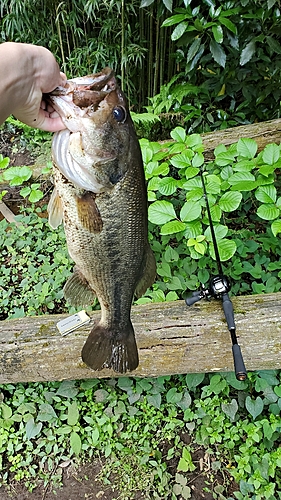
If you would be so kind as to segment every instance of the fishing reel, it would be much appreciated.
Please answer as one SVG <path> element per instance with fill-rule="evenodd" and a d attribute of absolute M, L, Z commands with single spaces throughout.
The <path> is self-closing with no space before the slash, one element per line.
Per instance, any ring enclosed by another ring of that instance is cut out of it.
<path fill-rule="evenodd" d="M 223 294 L 230 292 L 230 283 L 228 279 L 225 275 L 218 275 L 211 278 L 207 289 L 204 284 L 202 284 L 200 290 L 193 292 L 191 296 L 186 298 L 185 301 L 188 306 L 192 305 L 198 301 L 204 298 L 208 300 L 212 298 L 221 299 Z"/>
<path fill-rule="evenodd" d="M 207 288 L 203 283 L 198 291 L 193 292 L 191 296 L 185 299 L 187 306 L 191 306 L 202 299 L 210 300 L 212 298 L 219 299 L 222 301 L 222 305 L 225 317 L 231 337 L 232 343 L 232 350 L 234 363 L 234 367 L 237 380 L 244 381 L 247 377 L 247 372 L 244 363 L 240 347 L 237 340 L 233 306 L 228 294 L 231 287 L 228 278 L 223 274 L 223 270 L 221 262 L 213 224 L 210 211 L 206 189 L 204 181 L 202 168 L 200 169 L 203 191 L 206 203 L 206 207 L 209 220 L 210 228 L 215 254 L 217 267 L 219 274 L 211 278 Z"/>

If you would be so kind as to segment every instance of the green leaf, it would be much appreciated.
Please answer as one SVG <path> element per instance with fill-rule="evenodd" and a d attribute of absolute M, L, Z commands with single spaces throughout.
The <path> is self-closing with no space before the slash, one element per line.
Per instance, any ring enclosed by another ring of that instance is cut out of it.
<path fill-rule="evenodd" d="M 161 403 L 161 394 L 159 393 L 151 395 L 149 395 L 147 396 L 147 400 L 148 404 L 149 404 L 154 407 L 158 409 L 160 409 Z"/>
<path fill-rule="evenodd" d="M 191 406 L 192 400 L 190 395 L 188 391 L 186 390 L 185 390 L 182 396 L 182 399 L 176 404 L 183 410 L 185 410 Z"/>
<path fill-rule="evenodd" d="M 273 165 L 278 161 L 280 156 L 280 152 L 279 147 L 275 144 L 268 144 L 265 148 L 262 154 L 262 157 L 264 162 L 269 165 Z"/>
<path fill-rule="evenodd" d="M 222 239 L 217 242 L 220 259 L 223 262 L 228 260 L 232 258 L 236 251 L 237 247 L 235 241 L 226 239 Z M 214 244 L 210 243 L 210 254 L 214 261 L 216 258 L 213 245 Z"/>
<path fill-rule="evenodd" d="M 39 201 L 39 200 L 43 198 L 44 194 L 41 190 L 32 190 L 29 196 L 29 200 L 31 203 L 35 203 Z"/>
<path fill-rule="evenodd" d="M 49 422 L 53 420 L 53 419 L 57 419 L 57 416 L 55 411 L 51 405 L 47 403 L 44 403 L 40 405 L 39 410 L 37 417 L 38 420 L 44 422 L 42 421 Z"/>
<path fill-rule="evenodd" d="M 266 36 L 266 40 L 269 46 L 270 47 L 274 54 L 281 54 L 281 46 L 279 42 L 275 39 L 270 36 Z"/>
<path fill-rule="evenodd" d="M 216 240 L 221 240 L 227 235 L 228 231 L 228 227 L 220 224 L 216 225 L 214 225 L 214 229 Z M 211 242 L 212 240 L 212 236 L 210 228 L 208 226 L 204 233 L 207 240 Z"/>
<path fill-rule="evenodd" d="M 218 64 L 224 68 L 225 67 L 226 59 L 226 55 L 223 49 L 220 44 L 218 44 L 215 40 L 211 40 L 210 45 L 210 50 L 212 55 L 214 59 Z"/>
<path fill-rule="evenodd" d="M 185 171 L 185 175 L 187 179 L 193 178 L 194 177 L 198 174 L 199 170 L 198 168 L 192 167 L 187 167 L 187 169 Z M 202 195 L 202 189 L 201 191 L 201 195 L 200 198 Z"/>
<path fill-rule="evenodd" d="M 170 161 L 173 166 L 180 169 L 189 167 L 191 164 L 191 159 L 192 155 L 191 151 L 187 151 L 189 150 L 185 151 L 172 157 Z"/>
<path fill-rule="evenodd" d="M 154 1 L 155 0 L 141 0 L 140 8 L 142 8 L 150 6 Z"/>
<path fill-rule="evenodd" d="M 246 408 L 253 418 L 255 420 L 257 416 L 261 414 L 263 410 L 264 406 L 263 400 L 258 396 L 256 399 L 257 400 L 252 400 L 250 396 L 247 396 L 245 403 Z"/>
<path fill-rule="evenodd" d="M 173 221 L 168 222 L 162 226 L 160 233 L 163 235 L 165 235 L 177 233 L 185 230 L 186 226 L 183 222 L 177 220 L 173 220 Z"/>
<path fill-rule="evenodd" d="M 196 241 L 194 247 L 195 251 L 202 255 L 204 255 L 206 251 L 206 245 L 203 243 L 202 243 Z"/>
<path fill-rule="evenodd" d="M 186 138 L 186 133 L 184 129 L 185 128 L 179 127 L 175 127 L 171 132 L 171 136 L 174 141 L 180 142 L 184 142 Z"/>
<path fill-rule="evenodd" d="M 200 220 L 196 220 L 191 222 L 186 223 L 185 236 L 187 238 L 194 237 L 194 238 L 202 233 L 202 226 Z"/>
<path fill-rule="evenodd" d="M 275 168 L 276 168 L 275 165 L 269 165 L 265 164 L 267 165 L 262 165 L 259 167 L 259 171 L 262 175 L 267 177 L 274 172 Z"/>
<path fill-rule="evenodd" d="M 27 421 L 25 428 L 26 434 L 27 439 L 30 440 L 37 436 L 40 432 L 42 428 L 42 424 L 41 422 L 37 423 L 35 423 L 33 418 L 31 418 L 31 419 Z"/>
<path fill-rule="evenodd" d="M 235 34 L 237 33 L 237 29 L 235 25 L 228 19 L 222 16 L 221 15 L 218 19 L 218 21 L 222 24 L 230 31 Z"/>
<path fill-rule="evenodd" d="M 5 157 L 4 159 L 2 155 L 0 155 L 0 169 L 4 169 L 9 165 L 10 159 L 11 158 Z"/>
<path fill-rule="evenodd" d="M 75 455 L 79 455 L 81 451 L 82 445 L 80 437 L 77 433 L 73 431 L 70 436 L 70 444 L 71 448 Z"/>
<path fill-rule="evenodd" d="M 153 151 L 151 147 L 145 144 L 141 146 L 141 149 L 143 161 L 145 165 L 149 163 L 152 160 L 153 156 Z"/>
<path fill-rule="evenodd" d="M 148 209 L 148 215 L 149 221 L 155 224 L 164 224 L 176 218 L 176 214 L 173 206 L 172 203 L 165 201 L 160 201 L 158 200 L 150 205 Z"/>
<path fill-rule="evenodd" d="M 211 217 L 214 223 L 215 222 L 219 222 L 221 218 L 222 214 L 222 213 L 221 209 L 219 205 L 214 205 L 210 207 Z"/>
<path fill-rule="evenodd" d="M 171 26 L 179 23 L 187 18 L 186 14 L 177 14 L 175 15 L 170 17 L 164 20 L 164 21 L 162 24 L 163 28 L 165 26 Z M 152 4 L 154 0 L 149 0 L 147 1 L 151 1 Z M 144 1 L 146 0 L 142 0 Z"/>
<path fill-rule="evenodd" d="M 167 263 L 168 262 L 177 262 L 179 258 L 179 253 L 173 248 L 169 245 L 166 248 L 165 252 L 164 257 Z"/>
<path fill-rule="evenodd" d="M 30 194 L 31 190 L 32 189 L 28 186 L 25 187 L 20 190 L 20 195 L 25 198 L 26 197 Z"/>
<path fill-rule="evenodd" d="M 197 219 L 201 216 L 201 207 L 200 203 L 191 201 L 187 201 L 182 207 L 180 213 L 180 218 L 182 222 L 190 222 Z"/>
<path fill-rule="evenodd" d="M 148 178 L 152 176 L 167 175 L 169 172 L 169 167 L 168 163 L 164 162 L 160 163 L 157 161 L 152 161 L 148 163 L 145 168 L 146 177 Z"/>
<path fill-rule="evenodd" d="M 256 48 L 255 38 L 248 43 L 242 51 L 241 53 L 240 60 L 240 65 L 242 66 L 249 62 L 250 60 L 253 56 L 255 52 Z"/>
<path fill-rule="evenodd" d="M 256 164 L 254 160 L 252 158 L 251 160 L 247 159 L 244 159 L 237 161 L 237 163 L 233 164 L 233 169 L 236 171 L 243 171 L 245 172 L 253 170 L 255 167 L 256 169 Z"/>
<path fill-rule="evenodd" d="M 204 157 L 202 153 L 196 153 L 192 160 L 192 166 L 198 168 L 202 165 L 204 164 Z"/>
<path fill-rule="evenodd" d="M 174 41 L 178 40 L 185 32 L 188 26 L 188 23 L 185 21 L 183 21 L 177 25 L 173 31 L 171 35 L 171 40 Z"/>
<path fill-rule="evenodd" d="M 256 188 L 256 183 L 255 176 L 249 172 L 237 172 L 228 178 L 228 182 L 232 185 L 234 186 L 235 190 L 240 191 L 250 191 Z"/>
<path fill-rule="evenodd" d="M 201 373 L 196 373 L 194 374 L 187 374 L 185 378 L 186 384 L 189 390 L 193 390 L 199 385 L 202 383 L 205 377 L 205 374 Z"/>
<path fill-rule="evenodd" d="M 21 185 L 23 182 L 29 180 L 32 175 L 32 170 L 30 167 L 26 166 L 18 166 L 14 167 L 11 167 L 6 170 L 3 172 L 3 176 L 4 180 L 10 181 L 10 185 L 12 186 Z"/>
<path fill-rule="evenodd" d="M 281 233 L 281 221 L 279 218 L 278 220 L 274 220 L 274 221 L 271 225 L 271 229 L 274 236 L 277 236 L 278 233 Z"/>
<path fill-rule="evenodd" d="M 192 135 L 188 135 L 185 140 L 185 143 L 188 147 L 193 148 L 196 146 L 202 145 L 202 139 L 200 135 L 201 134 L 190 134 Z"/>
<path fill-rule="evenodd" d="M 77 381 L 68 380 L 64 380 L 60 385 L 56 393 L 57 395 L 66 397 L 72 399 L 70 398 L 74 398 L 78 393 L 78 388 L 75 386 L 76 382 Z"/>
<path fill-rule="evenodd" d="M 228 150 L 229 151 L 222 151 L 217 154 L 215 160 L 216 165 L 224 167 L 233 163 L 235 159 L 236 154 L 235 153 Z"/>
<path fill-rule="evenodd" d="M 178 181 L 172 177 L 167 177 L 160 179 L 159 186 L 159 192 L 164 195 L 167 196 L 168 196 L 174 193 L 177 189 L 178 185 Z"/>
<path fill-rule="evenodd" d="M 258 146 L 256 142 L 252 139 L 248 138 L 240 138 L 237 144 L 237 151 L 239 155 L 248 159 L 252 159 L 256 155 Z"/>
<path fill-rule="evenodd" d="M 171 12 L 172 12 L 172 8 L 173 0 L 162 0 L 166 8 Z"/>
<path fill-rule="evenodd" d="M 220 44 L 223 42 L 223 31 L 222 27 L 218 24 L 214 26 L 212 26 L 212 30 L 214 37 L 215 41 Z"/>
<path fill-rule="evenodd" d="M 219 205 L 222 210 L 226 212 L 230 212 L 236 210 L 239 206 L 241 202 L 242 198 L 242 193 L 241 193 L 237 191 L 231 191 L 224 193 L 219 200 Z"/>
<path fill-rule="evenodd" d="M 275 205 L 271 204 L 264 204 L 257 208 L 257 214 L 261 219 L 270 220 L 277 219 L 275 218 L 279 217 L 280 211 Z"/>
<path fill-rule="evenodd" d="M 266 185 L 264 186 L 259 186 L 255 192 L 255 197 L 260 201 L 263 203 L 275 203 L 277 198 L 277 191 L 274 185 Z"/>
<path fill-rule="evenodd" d="M 9 406 L 2 402 L 0 406 L 1 410 L 1 415 L 4 420 L 9 420 L 12 415 L 12 410 Z"/>
<path fill-rule="evenodd" d="M 79 416 L 79 412 L 78 407 L 76 401 L 74 401 L 68 408 L 67 419 L 67 423 L 68 425 L 73 426 L 78 422 Z"/>
<path fill-rule="evenodd" d="M 182 393 L 177 391 L 177 389 L 178 388 L 174 387 L 170 389 L 169 389 L 166 395 L 167 404 L 168 403 L 174 404 L 179 402 L 182 398 Z"/>
<path fill-rule="evenodd" d="M 192 471 L 196 468 L 192 461 L 192 457 L 190 452 L 186 446 L 183 450 L 182 454 L 182 458 L 181 458 L 177 467 L 177 470 L 180 471 L 186 472 L 188 471 Z"/>
<path fill-rule="evenodd" d="M 186 61 L 187 63 L 191 61 L 198 52 L 199 49 L 201 44 L 201 38 L 195 38 L 190 47 L 189 48 L 187 55 L 187 59 Z"/>
<path fill-rule="evenodd" d="M 238 404 L 236 400 L 234 399 L 232 399 L 231 403 L 222 403 L 222 409 L 225 414 L 229 417 L 231 421 L 234 421 L 238 410 Z"/>

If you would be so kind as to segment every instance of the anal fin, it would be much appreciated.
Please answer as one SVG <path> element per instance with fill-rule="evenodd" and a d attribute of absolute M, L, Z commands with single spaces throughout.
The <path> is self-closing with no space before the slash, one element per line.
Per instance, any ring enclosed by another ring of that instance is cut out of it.
<path fill-rule="evenodd" d="M 73 306 L 76 307 L 89 305 L 93 303 L 96 297 L 95 293 L 82 273 L 75 267 L 74 272 L 70 277 L 66 283 L 63 290 L 65 299 Z"/>

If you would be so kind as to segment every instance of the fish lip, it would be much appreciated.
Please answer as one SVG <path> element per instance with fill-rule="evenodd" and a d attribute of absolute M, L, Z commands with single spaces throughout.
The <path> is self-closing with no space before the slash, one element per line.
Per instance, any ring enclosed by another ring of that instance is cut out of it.
<path fill-rule="evenodd" d="M 101 104 L 111 92 L 116 90 L 118 86 L 114 75 L 114 71 L 110 68 L 106 67 L 99 73 L 94 74 L 67 80 L 64 87 L 58 87 L 48 94 L 45 95 L 45 100 L 50 103 L 53 108 L 58 112 L 62 119 L 67 121 L 72 118 L 79 116 L 82 117 L 87 116 L 92 117 Z"/>
<path fill-rule="evenodd" d="M 58 96 L 62 97 L 72 93 L 76 90 L 103 92 L 107 92 L 110 93 L 111 91 L 116 89 L 117 85 L 115 77 L 114 72 L 110 67 L 106 67 L 99 73 L 88 75 L 83 77 L 79 77 L 67 80 L 64 87 L 59 86 L 47 95 L 51 97 L 54 96 Z"/>

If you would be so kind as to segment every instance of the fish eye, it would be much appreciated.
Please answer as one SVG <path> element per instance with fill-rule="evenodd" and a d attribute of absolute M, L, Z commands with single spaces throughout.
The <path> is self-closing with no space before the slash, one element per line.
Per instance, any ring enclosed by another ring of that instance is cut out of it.
<path fill-rule="evenodd" d="M 116 121 L 120 123 L 124 123 L 126 119 L 127 115 L 126 111 L 122 106 L 118 106 L 113 109 L 113 115 Z"/>

